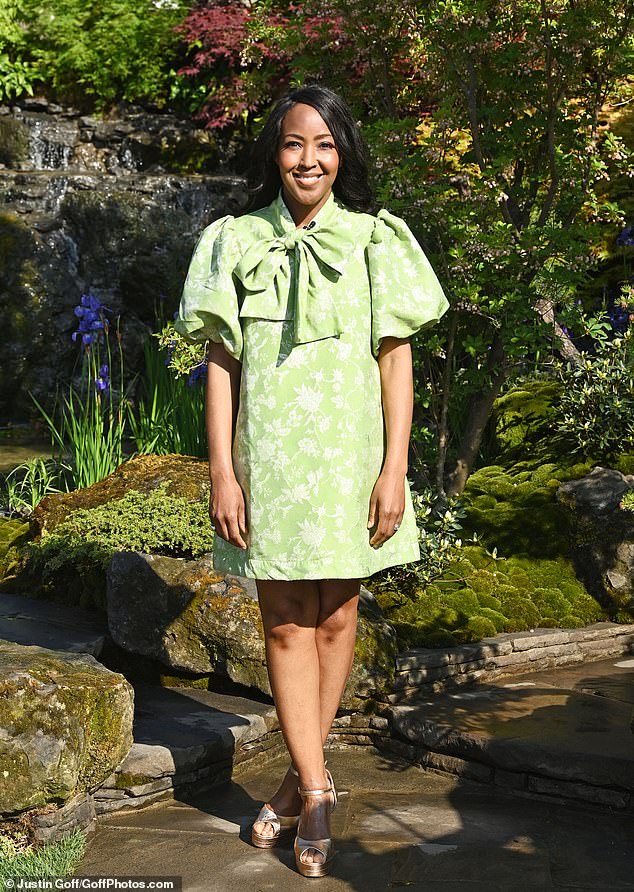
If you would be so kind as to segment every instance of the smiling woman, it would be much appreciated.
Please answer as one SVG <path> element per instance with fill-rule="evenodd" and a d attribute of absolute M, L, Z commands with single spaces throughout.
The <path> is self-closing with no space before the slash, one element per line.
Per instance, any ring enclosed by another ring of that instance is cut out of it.
<path fill-rule="evenodd" d="M 328 131 L 324 132 L 324 121 L 316 109 L 303 103 L 297 103 L 284 117 L 276 159 L 287 205 L 297 225 L 307 225 L 325 203 L 331 191 L 339 171 L 340 159 L 332 134 Z"/>
<path fill-rule="evenodd" d="M 274 106 L 255 145 L 249 179 L 251 202 L 248 213 L 215 221 L 203 231 L 192 257 L 175 326 L 187 339 L 211 341 L 208 370 L 207 406 L 214 569 L 256 579 L 271 688 L 284 737 L 293 762 L 275 795 L 263 806 L 251 830 L 254 846 L 273 846 L 284 828 L 298 827 L 294 854 L 299 872 L 311 877 L 327 874 L 334 852 L 327 823 L 338 798 L 331 773 L 325 768 L 323 749 L 353 662 L 360 580 L 386 567 L 420 560 L 418 530 L 406 473 L 413 404 L 412 360 L 408 337 L 441 318 L 449 305 L 428 260 L 405 222 L 382 208 L 375 217 L 361 134 L 342 98 L 324 87 L 312 85 L 288 93 Z"/>

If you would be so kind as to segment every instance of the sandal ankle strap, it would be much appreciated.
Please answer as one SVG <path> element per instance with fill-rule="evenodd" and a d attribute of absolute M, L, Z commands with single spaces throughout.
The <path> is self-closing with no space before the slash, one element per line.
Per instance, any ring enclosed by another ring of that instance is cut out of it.
<path fill-rule="evenodd" d="M 300 787 L 297 788 L 300 795 L 301 796 L 319 795 L 328 793 L 333 791 L 333 788 L 330 784 L 327 788 L 319 789 L 308 790 L 304 790 Z"/>

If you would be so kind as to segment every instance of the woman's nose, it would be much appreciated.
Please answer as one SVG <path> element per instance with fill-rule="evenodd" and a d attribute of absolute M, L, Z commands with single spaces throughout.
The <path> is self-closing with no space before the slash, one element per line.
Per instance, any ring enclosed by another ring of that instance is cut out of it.
<path fill-rule="evenodd" d="M 300 158 L 299 166 L 306 169 L 309 169 L 314 166 L 316 162 L 315 153 L 314 147 L 305 145 Z"/>

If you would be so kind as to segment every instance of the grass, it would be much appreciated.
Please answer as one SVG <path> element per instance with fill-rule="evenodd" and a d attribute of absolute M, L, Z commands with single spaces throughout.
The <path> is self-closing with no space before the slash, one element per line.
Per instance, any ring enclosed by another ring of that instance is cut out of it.
<path fill-rule="evenodd" d="M 5 823 L 0 831 L 0 881 L 8 879 L 31 879 L 73 876 L 83 857 L 86 846 L 86 837 L 79 829 L 67 835 L 58 842 L 42 844 L 31 842 L 27 832 L 8 830 Z"/>

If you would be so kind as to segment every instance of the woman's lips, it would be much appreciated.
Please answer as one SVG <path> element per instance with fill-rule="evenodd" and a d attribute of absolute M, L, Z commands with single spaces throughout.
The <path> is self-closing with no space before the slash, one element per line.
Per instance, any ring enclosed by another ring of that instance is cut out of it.
<path fill-rule="evenodd" d="M 293 174 L 294 179 L 302 186 L 311 186 L 315 184 L 320 180 L 323 175 L 307 175 L 305 176 L 297 174 Z"/>

